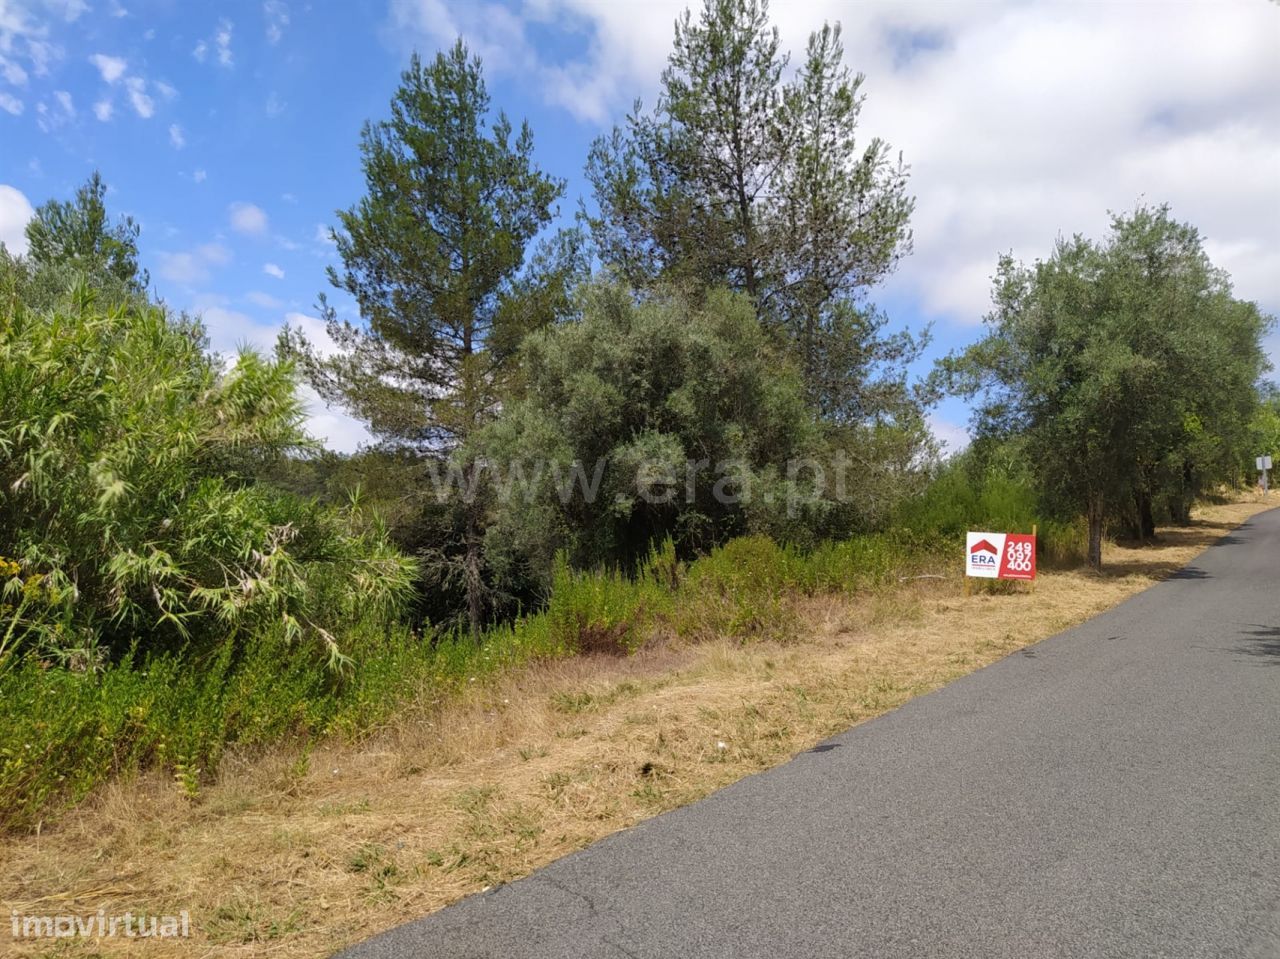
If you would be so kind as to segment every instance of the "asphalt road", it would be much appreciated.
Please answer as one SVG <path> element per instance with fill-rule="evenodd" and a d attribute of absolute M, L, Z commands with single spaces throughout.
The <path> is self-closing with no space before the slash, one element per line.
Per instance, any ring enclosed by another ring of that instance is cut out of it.
<path fill-rule="evenodd" d="M 1280 509 L 1255 518 L 1181 572 L 1105 614 L 855 728 L 774 770 L 748 778 L 702 801 L 603 840 L 524 879 L 390 931 L 342 954 L 350 959 L 612 957 L 759 959 L 1125 957 L 1276 959 L 1280 951 Z"/>

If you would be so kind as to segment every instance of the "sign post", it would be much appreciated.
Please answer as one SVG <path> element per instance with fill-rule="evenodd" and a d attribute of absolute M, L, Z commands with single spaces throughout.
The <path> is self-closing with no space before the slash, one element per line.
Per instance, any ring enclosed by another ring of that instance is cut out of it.
<path fill-rule="evenodd" d="M 1270 455 L 1256 456 L 1256 466 L 1261 475 L 1261 484 L 1264 498 L 1267 494 L 1269 489 L 1268 472 L 1272 467 L 1272 459 Z"/>
<path fill-rule="evenodd" d="M 966 534 L 966 553 L 965 557 L 966 593 L 968 592 L 968 578 L 1019 580 L 1033 582 L 1036 575 L 1036 534 L 1013 534 L 971 531 Z"/>

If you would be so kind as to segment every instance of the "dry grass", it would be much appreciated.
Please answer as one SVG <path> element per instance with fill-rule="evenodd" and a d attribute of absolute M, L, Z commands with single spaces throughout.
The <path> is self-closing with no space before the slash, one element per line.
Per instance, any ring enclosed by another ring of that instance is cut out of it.
<path fill-rule="evenodd" d="M 318 956 L 491 885 L 512 880 L 596 839 L 778 763 L 828 736 L 1102 611 L 1174 570 L 1263 505 L 1249 502 L 1203 508 L 1193 529 L 1165 531 L 1158 547 L 1108 549 L 1106 573 L 1049 572 L 1032 592 L 962 596 L 959 576 L 911 581 L 890 592 L 864 598 L 809 600 L 798 610 L 813 639 L 785 646 L 724 641 L 650 650 L 627 659 L 589 657 L 530 668 L 473 693 L 430 718 L 379 732 L 363 741 L 226 761 L 220 782 L 191 803 L 167 780 L 146 777 L 110 787 L 43 835 L 0 843 L 0 903 L 22 914 L 165 913 L 190 910 L 193 937 L 183 940 L 77 942 L 8 944 L 14 955 Z"/>

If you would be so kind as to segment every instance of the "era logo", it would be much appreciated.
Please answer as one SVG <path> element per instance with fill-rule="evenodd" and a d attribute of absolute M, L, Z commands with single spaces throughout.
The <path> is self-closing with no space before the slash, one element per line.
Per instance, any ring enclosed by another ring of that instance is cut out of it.
<path fill-rule="evenodd" d="M 986 539 L 982 539 L 973 545 L 970 549 L 970 566 L 989 567 L 995 568 L 998 564 L 998 549 Z"/>

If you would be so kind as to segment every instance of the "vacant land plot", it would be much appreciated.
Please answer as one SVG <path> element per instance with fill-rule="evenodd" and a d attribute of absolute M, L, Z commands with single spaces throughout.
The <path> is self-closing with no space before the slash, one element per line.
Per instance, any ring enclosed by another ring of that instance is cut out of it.
<path fill-rule="evenodd" d="M 0 843 L 0 903 L 19 915 L 190 914 L 191 938 L 148 941 L 90 938 L 63 942 L 6 940 L 6 949 L 20 955 L 317 956 L 495 884 L 511 881 L 576 848 L 780 762 L 826 737 L 1087 618 L 1167 575 L 1267 504 L 1248 502 L 1200 509 L 1193 528 L 1163 531 L 1158 546 L 1108 548 L 1106 573 L 1047 571 L 1032 590 L 964 595 L 955 567 L 855 600 L 834 597 L 796 601 L 794 612 L 808 638 L 785 645 L 731 641 L 656 645 L 630 657 L 585 657 L 526 668 L 433 713 L 404 720 L 360 741 L 227 759 L 218 782 L 193 801 L 158 776 L 112 785 L 46 833 Z"/>

